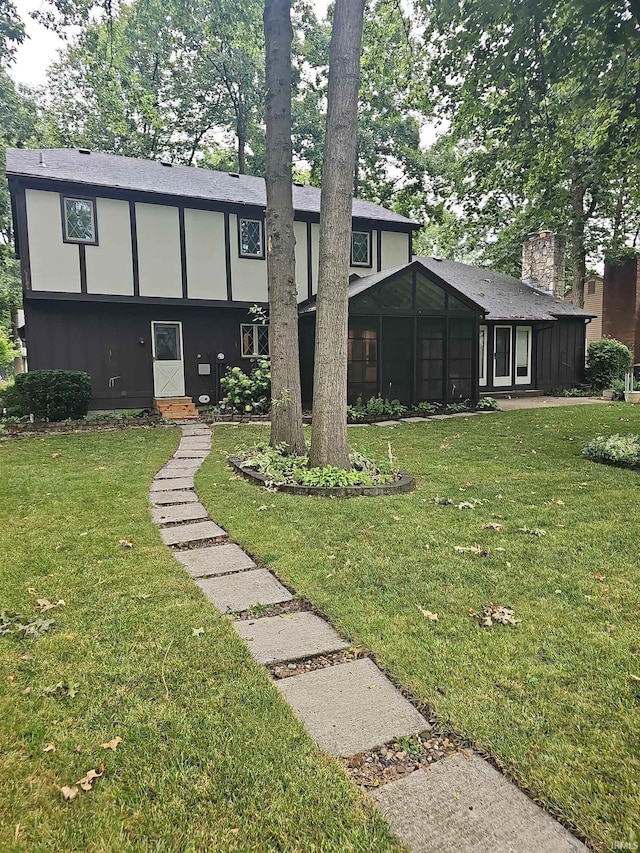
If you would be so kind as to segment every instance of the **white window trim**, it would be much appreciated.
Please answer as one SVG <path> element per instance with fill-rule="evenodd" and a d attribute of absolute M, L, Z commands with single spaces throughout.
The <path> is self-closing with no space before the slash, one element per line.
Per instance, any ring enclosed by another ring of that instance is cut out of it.
<path fill-rule="evenodd" d="M 246 359 L 265 358 L 270 358 L 270 339 L 269 324 L 255 324 L 247 323 L 240 325 L 241 350 L 241 357 Z M 258 330 L 266 328 L 268 335 L 269 350 L 267 354 L 259 354 L 259 343 Z M 253 350 L 253 354 L 244 354 L 244 337 L 245 329 L 250 329 L 252 330 Z"/>
<path fill-rule="evenodd" d="M 483 387 L 487 387 L 487 359 L 488 327 L 485 325 L 480 325 L 479 330 L 479 385 Z M 481 346 L 481 342 L 483 342 L 484 346 Z"/>
<path fill-rule="evenodd" d="M 350 266 L 353 267 L 372 268 L 372 235 L 371 231 L 366 231 L 353 229 L 351 233 L 351 249 Z M 366 263 L 362 262 L 355 262 L 353 258 L 353 238 L 354 234 L 366 234 L 368 250 L 367 255 L 368 259 Z"/>
<path fill-rule="evenodd" d="M 69 243 L 83 245 L 98 245 L 98 236 L 96 210 L 96 199 L 79 196 L 61 195 L 62 216 L 63 238 L 64 243 Z M 68 229 L 67 206 L 67 201 L 77 201 L 90 204 L 93 237 L 89 239 L 80 238 L 69 236 Z"/>
<path fill-rule="evenodd" d="M 515 383 L 522 385 L 531 383 L 532 365 L 532 327 L 528 326 L 516 326 L 515 351 Z M 518 376 L 518 336 L 523 332 L 527 332 L 527 374 L 524 376 Z"/>
<path fill-rule="evenodd" d="M 237 224 L 238 230 L 238 253 L 240 258 L 251 259 L 264 260 L 265 256 L 264 221 L 260 219 L 238 216 Z M 251 253 L 244 253 L 242 250 L 242 223 L 255 223 L 259 225 L 260 241 L 260 252 L 255 254 Z"/>

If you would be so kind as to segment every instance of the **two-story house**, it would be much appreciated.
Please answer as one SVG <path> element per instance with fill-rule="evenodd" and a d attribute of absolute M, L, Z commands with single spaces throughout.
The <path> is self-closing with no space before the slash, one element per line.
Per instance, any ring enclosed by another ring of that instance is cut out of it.
<path fill-rule="evenodd" d="M 229 365 L 251 366 L 251 359 L 269 354 L 269 329 L 250 312 L 253 305 L 268 305 L 264 218 L 266 198 L 263 178 L 123 157 L 81 149 L 8 150 L 7 167 L 23 286 L 29 368 L 83 369 L 92 377 L 92 408 L 150 407 L 155 399 L 190 397 L 197 402 L 217 401 L 221 371 Z M 371 202 L 354 199 L 351 237 L 349 363 L 349 395 L 397 397 L 407 402 L 475 397 L 482 390 L 563 387 L 579 382 L 584 364 L 584 322 L 590 317 L 542 289 L 482 268 L 412 257 L 412 236 L 419 224 Z M 293 191 L 304 403 L 310 405 L 318 264 L 320 189 L 295 183 Z"/>

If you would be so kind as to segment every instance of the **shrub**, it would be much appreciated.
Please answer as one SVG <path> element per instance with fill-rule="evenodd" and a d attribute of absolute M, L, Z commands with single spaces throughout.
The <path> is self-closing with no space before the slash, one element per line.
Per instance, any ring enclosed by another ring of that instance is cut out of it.
<path fill-rule="evenodd" d="M 588 365 L 585 375 L 588 382 L 598 391 L 613 387 L 616 380 L 623 382 L 625 374 L 630 368 L 632 361 L 629 348 L 618 340 L 606 338 L 590 344 L 588 350 Z"/>
<path fill-rule="evenodd" d="M 499 407 L 496 399 L 492 397 L 481 397 L 478 401 L 475 408 L 479 411 L 493 411 L 498 410 Z"/>
<path fill-rule="evenodd" d="M 13 382 L 0 390 L 0 413 L 6 410 L 6 417 L 19 418 L 24 417 L 29 415 L 29 411 L 21 393 L 16 388 Z"/>
<path fill-rule="evenodd" d="M 583 456 L 597 462 L 633 468 L 640 467 L 640 435 L 632 434 L 616 434 L 609 436 L 599 435 L 586 444 L 583 449 Z"/>
<path fill-rule="evenodd" d="M 25 414 L 30 413 L 40 420 L 57 421 L 82 418 L 87 414 L 91 393 L 91 385 L 90 378 L 86 373 L 79 371 L 49 370 L 40 370 L 22 374 L 18 374 L 15 378 L 14 390 L 15 395 L 11 401 L 11 409 L 18 408 L 23 411 L 14 414 Z"/>
<path fill-rule="evenodd" d="M 233 412 L 242 412 L 259 414 L 269 411 L 270 407 L 271 380 L 270 363 L 267 359 L 261 359 L 253 368 L 249 376 L 239 367 L 228 368 L 220 383 L 224 395 L 220 403 L 221 409 Z"/>
<path fill-rule="evenodd" d="M 348 414 L 351 419 L 356 420 L 360 420 L 365 417 L 378 418 L 396 418 L 401 417 L 407 412 L 408 408 L 397 400 L 392 400 L 384 399 L 379 395 L 369 399 L 366 404 L 363 404 L 361 396 L 357 398 L 356 405 L 348 407 Z"/>

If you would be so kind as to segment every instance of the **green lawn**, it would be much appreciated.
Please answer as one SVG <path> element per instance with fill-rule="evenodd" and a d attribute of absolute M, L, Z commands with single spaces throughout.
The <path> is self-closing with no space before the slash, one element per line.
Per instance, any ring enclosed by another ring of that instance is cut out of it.
<path fill-rule="evenodd" d="M 39 852 L 205 851 L 398 851 L 383 822 L 335 763 L 318 752 L 272 686 L 264 669 L 254 665 L 227 618 L 220 618 L 163 545 L 150 519 L 147 492 L 154 473 L 176 448 L 178 431 L 157 429 L 31 439 L 0 443 L 0 607 L 34 619 L 36 598 L 66 602 L 43 616 L 56 619 L 56 629 L 30 641 L 0 635 L 0 850 Z M 59 788 L 72 784 L 103 762 L 106 768 L 90 792 L 81 791 L 74 802 L 64 803 Z M 115 753 L 100 746 L 116 737 L 123 738 Z M 133 539 L 132 549 L 121 547 L 120 540 Z M 64 684 L 55 695 L 46 690 Z"/>
<path fill-rule="evenodd" d="M 328 615 L 343 632 L 365 647 L 420 701 L 431 704 L 446 728 L 456 730 L 495 758 L 548 809 L 600 850 L 640 829 L 640 649 L 639 520 L 640 478 L 636 472 L 597 465 L 580 457 L 581 445 L 597 432 L 640 431 L 640 407 L 612 404 L 504 413 L 392 428 L 358 427 L 350 431 L 352 446 L 385 457 L 389 441 L 401 465 L 416 474 L 418 490 L 407 496 L 337 500 L 270 494 L 234 476 L 224 465 L 225 453 L 268 435 L 263 428 L 220 426 L 214 430 L 213 452 L 196 478 L 196 487 L 214 517 L 244 547 Z M 513 607 L 519 626 L 484 628 L 468 614 L 490 602 Z M 487 558 L 456 552 L 454 547 L 479 545 L 492 551 Z M 437 623 L 425 618 L 420 609 L 438 613 Z M 482 501 L 473 509 L 456 508 L 462 502 Z M 454 505 L 433 504 L 436 497 L 453 499 Z M 544 536 L 523 532 L 518 529 L 544 530 Z M 502 530 L 484 529 L 487 523 L 501 524 Z"/>

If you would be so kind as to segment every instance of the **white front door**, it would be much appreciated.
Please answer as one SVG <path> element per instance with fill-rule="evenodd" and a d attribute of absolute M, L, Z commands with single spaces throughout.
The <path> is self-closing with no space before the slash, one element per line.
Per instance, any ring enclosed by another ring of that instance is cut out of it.
<path fill-rule="evenodd" d="M 184 366 L 182 339 L 182 326 L 181 322 L 157 321 L 152 321 L 152 343 L 154 390 L 154 397 L 159 398 L 183 397 L 185 393 Z"/>
<path fill-rule="evenodd" d="M 512 326 L 494 326 L 494 372 L 493 383 L 494 387 L 503 387 L 512 385 Z"/>

